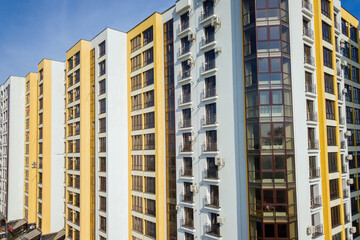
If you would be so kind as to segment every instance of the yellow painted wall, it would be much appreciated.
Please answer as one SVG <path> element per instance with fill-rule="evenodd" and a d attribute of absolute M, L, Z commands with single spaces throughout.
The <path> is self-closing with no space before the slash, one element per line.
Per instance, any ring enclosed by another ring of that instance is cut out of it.
<path fill-rule="evenodd" d="M 28 169 L 29 173 L 28 194 L 28 223 L 36 223 L 37 215 L 37 167 L 32 169 L 32 162 L 36 162 L 36 164 L 38 160 L 37 155 L 37 140 L 38 118 L 38 108 L 37 104 L 38 104 L 37 92 L 38 88 L 37 79 L 37 73 L 29 73 L 26 77 L 26 82 L 29 82 L 29 92 L 30 96 L 29 103 L 29 159 L 29 165 Z M 25 184 L 24 186 L 24 192 L 25 190 Z M 24 215 L 25 218 L 25 212 Z"/>
<path fill-rule="evenodd" d="M 80 99 L 80 171 L 80 240 L 89 240 L 94 237 L 92 234 L 94 227 L 91 223 L 91 215 L 94 214 L 91 210 L 91 204 L 90 200 L 92 195 L 91 190 L 91 163 L 90 165 L 91 150 L 90 146 L 91 140 L 91 126 L 92 126 L 90 109 L 91 99 L 91 95 L 90 97 L 92 87 L 90 83 L 90 41 L 81 40 L 71 48 L 66 54 L 66 58 L 67 60 L 78 52 L 80 51 L 80 92 L 81 90 Z M 67 72 L 69 71 L 69 67 L 67 63 Z"/>
<path fill-rule="evenodd" d="M 145 20 L 129 32 L 127 36 L 128 74 L 128 118 L 129 140 L 129 159 L 128 163 L 129 191 L 129 203 L 128 207 L 129 215 L 129 240 L 131 240 L 132 220 L 131 212 L 132 206 L 132 195 L 131 197 L 132 182 L 131 171 L 132 167 L 131 148 L 132 150 L 131 125 L 131 99 L 130 95 L 131 89 L 131 81 L 130 77 L 131 69 L 131 63 L 130 59 L 131 49 L 131 45 L 130 41 L 135 37 L 153 25 L 153 39 L 154 61 L 154 85 L 155 107 L 155 120 L 156 124 L 155 129 L 155 147 L 156 164 L 155 168 L 156 186 L 156 233 L 157 239 L 166 239 L 166 215 L 165 208 L 166 210 L 165 175 L 165 143 L 164 139 L 165 133 L 165 113 L 163 73 L 162 25 L 161 15 L 159 13 L 155 13 Z M 143 202 L 143 209 L 145 206 L 145 202 Z M 145 181 L 143 185 L 145 188 Z M 145 227 L 145 221 L 143 225 Z M 144 102 L 143 97 L 142 100 Z"/>
<path fill-rule="evenodd" d="M 52 73 L 51 64 L 52 66 L 51 60 L 44 59 L 38 64 L 39 79 L 40 81 L 40 71 L 43 70 L 43 149 L 42 160 L 43 164 L 42 167 L 42 176 L 43 178 L 42 185 L 42 233 L 46 234 L 50 233 L 51 219 L 51 101 L 52 103 L 51 96 Z"/>

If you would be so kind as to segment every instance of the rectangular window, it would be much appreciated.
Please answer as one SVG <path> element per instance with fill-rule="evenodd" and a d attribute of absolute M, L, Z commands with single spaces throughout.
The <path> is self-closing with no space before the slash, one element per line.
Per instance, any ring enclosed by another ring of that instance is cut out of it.
<path fill-rule="evenodd" d="M 145 150 L 151 150 L 155 149 L 155 134 L 153 133 L 151 134 L 144 134 L 145 142 Z"/>
<path fill-rule="evenodd" d="M 152 48 L 148 50 L 146 50 L 143 54 L 143 62 L 144 60 L 143 66 L 149 65 L 149 64 L 153 63 L 153 48 Z"/>
<path fill-rule="evenodd" d="M 146 235 L 152 237 L 150 238 L 156 239 L 156 223 L 155 223 L 145 220 L 146 227 L 145 230 L 146 232 L 145 233 Z"/>
<path fill-rule="evenodd" d="M 339 186 L 338 179 L 334 179 L 329 181 L 330 189 L 330 199 L 333 200 L 339 198 Z"/>
<path fill-rule="evenodd" d="M 132 129 L 133 131 L 137 130 L 141 130 L 142 128 L 142 116 L 141 114 L 139 115 L 132 116 Z"/>
<path fill-rule="evenodd" d="M 328 153 L 328 157 L 329 169 L 329 173 L 331 173 L 338 172 L 337 161 L 337 153 Z"/>
<path fill-rule="evenodd" d="M 343 18 L 341 22 L 342 28 L 342 33 L 347 36 L 348 36 L 348 24 Z"/>
<path fill-rule="evenodd" d="M 154 84 L 154 69 L 151 69 L 145 72 L 144 73 L 144 87 Z"/>
<path fill-rule="evenodd" d="M 147 92 L 144 93 L 144 108 L 146 108 L 154 106 L 154 90 Z"/>
<path fill-rule="evenodd" d="M 105 55 L 106 53 L 106 48 L 105 41 L 100 44 L 99 45 L 99 57 L 101 57 Z"/>
<path fill-rule="evenodd" d="M 342 50 L 343 56 L 344 56 L 348 58 L 349 58 L 350 47 L 349 43 L 345 42 L 344 46 L 343 51 Z"/>
<path fill-rule="evenodd" d="M 357 42 L 357 36 L 358 32 L 356 28 L 354 26 L 350 26 L 350 36 L 351 40 L 354 40 L 352 41 Z"/>
<path fill-rule="evenodd" d="M 324 40 L 330 43 L 331 41 L 331 26 L 330 26 L 324 22 L 322 22 L 322 26 L 323 40 Z"/>
<path fill-rule="evenodd" d="M 101 76 L 105 74 L 106 72 L 106 61 L 105 60 L 99 63 L 99 76 Z"/>
<path fill-rule="evenodd" d="M 99 191 L 104 192 L 106 192 L 106 178 L 104 177 L 99 177 Z"/>
<path fill-rule="evenodd" d="M 131 52 L 133 52 L 141 48 L 141 36 L 139 33 L 139 35 L 132 39 L 131 42 Z"/>
<path fill-rule="evenodd" d="M 103 100 L 99 100 L 99 114 L 107 113 L 106 112 L 106 99 L 101 99 Z"/>
<path fill-rule="evenodd" d="M 354 112 L 355 124 L 360 125 L 360 109 L 354 109 Z M 358 142 L 358 139 L 360 142 L 360 136 L 356 138 Z M 360 144 L 356 144 L 359 146 Z M 360 167 L 360 164 L 359 165 Z"/>
<path fill-rule="evenodd" d="M 334 101 L 328 100 L 326 100 L 326 119 L 335 120 L 335 106 Z"/>
<path fill-rule="evenodd" d="M 325 84 L 325 92 L 332 94 L 334 94 L 334 83 L 333 76 L 326 73 L 324 74 Z"/>
<path fill-rule="evenodd" d="M 102 172 L 106 172 L 106 158 L 104 157 L 99 157 L 99 171 Z"/>
<path fill-rule="evenodd" d="M 102 216 L 99 216 L 100 222 L 100 230 L 106 233 L 106 218 Z"/>
<path fill-rule="evenodd" d="M 104 212 L 106 212 L 106 198 L 101 196 L 99 198 L 99 209 Z"/>
<path fill-rule="evenodd" d="M 324 61 L 324 66 L 331 68 L 332 68 L 332 52 L 329 50 L 325 48 L 323 48 L 323 53 L 324 57 L 323 55 Z"/>
<path fill-rule="evenodd" d="M 358 62 L 358 50 L 355 46 L 351 46 L 351 59 L 356 62 Z"/>
<path fill-rule="evenodd" d="M 142 234 L 143 234 L 143 219 L 136 217 L 133 216 L 132 219 L 133 217 L 132 221 L 133 219 L 132 223 L 133 221 L 133 230 L 138 232 Z"/>
<path fill-rule="evenodd" d="M 140 54 L 136 56 L 132 58 L 131 59 L 131 71 L 135 71 L 141 68 L 141 54 Z"/>
<path fill-rule="evenodd" d="M 327 0 L 321 0 L 321 10 L 322 14 L 328 17 L 330 17 L 330 2 Z"/>
<path fill-rule="evenodd" d="M 152 42 L 153 40 L 153 27 L 151 27 L 149 28 L 143 32 L 143 46 L 147 45 L 147 44 Z"/>
<path fill-rule="evenodd" d="M 353 88 L 353 102 L 359 104 L 359 89 L 354 87 Z"/>
<path fill-rule="evenodd" d="M 136 191 L 143 191 L 143 180 L 142 176 L 132 176 L 133 183 L 133 187 L 132 189 Z"/>
<path fill-rule="evenodd" d="M 359 69 L 353 66 L 352 67 L 352 81 L 357 82 L 355 83 L 359 83 Z"/>
<path fill-rule="evenodd" d="M 131 90 L 134 91 L 140 89 L 142 87 L 141 82 L 141 74 L 139 74 L 131 78 Z"/>
<path fill-rule="evenodd" d="M 103 118 L 99 119 L 99 133 L 103 133 L 106 132 L 106 118 Z"/>
<path fill-rule="evenodd" d="M 132 168 L 133 170 L 137 170 L 141 171 L 142 169 L 142 159 L 143 159 L 142 155 L 133 155 L 132 158 Z"/>
<path fill-rule="evenodd" d="M 345 95 L 345 100 L 349 102 L 353 101 L 352 100 L 352 87 L 349 85 L 345 84 L 345 88 L 347 91 Z"/>
<path fill-rule="evenodd" d="M 145 177 L 145 184 L 146 182 L 145 190 L 148 194 L 149 193 L 155 194 L 155 178 L 151 177 Z"/>
<path fill-rule="evenodd" d="M 350 107 L 346 107 L 346 122 L 352 124 L 353 122 L 353 116 L 352 112 L 353 114 L 353 109 Z"/>
<path fill-rule="evenodd" d="M 146 214 L 153 215 L 151 216 L 156 216 L 156 205 L 154 200 L 146 199 Z"/>
<path fill-rule="evenodd" d="M 68 59 L 68 67 L 70 71 L 74 66 L 73 65 L 73 58 L 72 57 Z"/>
<path fill-rule="evenodd" d="M 145 113 L 144 116 L 144 129 L 153 128 L 155 127 L 155 113 L 153 112 L 149 112 L 151 113 Z"/>
<path fill-rule="evenodd" d="M 340 210 L 340 206 L 336 206 L 331 208 L 331 218 L 332 228 L 334 228 L 341 225 Z"/>
<path fill-rule="evenodd" d="M 135 150 L 142 150 L 142 144 L 143 146 L 142 139 L 142 135 L 134 135 L 136 136 L 132 136 L 132 149 Z"/>
<path fill-rule="evenodd" d="M 142 108 L 142 98 L 141 96 L 143 95 L 139 94 L 137 95 L 136 95 L 132 97 L 131 98 L 132 107 L 132 111 L 138 110 Z"/>
<path fill-rule="evenodd" d="M 328 146 L 336 146 L 336 127 L 331 126 L 327 126 L 327 140 Z"/>
<path fill-rule="evenodd" d="M 75 62 L 75 66 L 76 66 L 80 64 L 80 52 L 77 52 L 74 56 Z"/>
<path fill-rule="evenodd" d="M 142 197 L 134 196 L 132 196 L 133 206 L 133 210 L 141 213 L 143 212 L 142 206 L 143 204 L 142 205 L 143 200 Z"/>
<path fill-rule="evenodd" d="M 100 138 L 99 139 L 99 152 L 106 152 L 106 138 L 104 137 Z"/>
<path fill-rule="evenodd" d="M 147 171 L 155 171 L 155 155 L 145 155 L 145 164 L 146 162 L 145 169 Z"/>
<path fill-rule="evenodd" d="M 106 91 L 106 80 L 105 79 L 99 82 L 99 95 L 104 94 Z"/>

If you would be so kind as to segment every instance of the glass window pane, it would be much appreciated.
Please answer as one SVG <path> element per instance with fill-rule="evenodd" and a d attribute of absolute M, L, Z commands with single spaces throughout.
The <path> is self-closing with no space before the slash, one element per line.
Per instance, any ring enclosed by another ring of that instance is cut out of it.
<path fill-rule="evenodd" d="M 269 8 L 279 8 L 279 0 L 268 0 L 269 2 Z"/>
<path fill-rule="evenodd" d="M 277 124 L 273 124 L 274 137 L 283 137 L 284 135 L 284 127 L 283 123 L 275 123 Z"/>
<path fill-rule="evenodd" d="M 275 169 L 278 170 L 285 170 L 285 160 L 284 156 L 275 156 Z"/>
<path fill-rule="evenodd" d="M 277 190 L 276 193 L 277 203 L 281 203 L 285 204 L 286 202 L 286 191 L 284 190 Z"/>
<path fill-rule="evenodd" d="M 272 91 L 272 104 L 282 104 L 282 91 L 280 90 L 275 90 L 277 91 Z"/>
<path fill-rule="evenodd" d="M 272 170 L 272 157 L 270 156 L 263 156 L 262 159 L 263 170 Z"/>
<path fill-rule="evenodd" d="M 259 84 L 267 84 L 271 83 L 269 81 L 269 74 L 259 74 L 258 81 L 259 79 Z"/>
<path fill-rule="evenodd" d="M 269 124 L 261 124 L 261 137 L 271 137 L 271 125 Z"/>
<path fill-rule="evenodd" d="M 259 72 L 268 72 L 269 68 L 268 70 L 268 58 L 261 58 L 257 61 L 259 61 Z"/>
<path fill-rule="evenodd" d="M 267 40 L 268 38 L 267 27 L 258 27 L 258 40 L 262 41 L 263 40 Z"/>
<path fill-rule="evenodd" d="M 266 8 L 266 0 L 258 0 L 256 1 L 257 3 L 257 8 Z"/>
<path fill-rule="evenodd" d="M 271 58 L 271 71 L 274 72 L 280 72 L 281 70 L 281 59 L 279 58 Z"/>
<path fill-rule="evenodd" d="M 260 94 L 260 104 L 262 105 L 266 105 L 270 104 L 270 95 L 269 91 L 261 91 Z"/>
<path fill-rule="evenodd" d="M 278 26 L 271 26 L 270 29 L 270 40 L 276 40 L 280 39 L 280 27 Z"/>

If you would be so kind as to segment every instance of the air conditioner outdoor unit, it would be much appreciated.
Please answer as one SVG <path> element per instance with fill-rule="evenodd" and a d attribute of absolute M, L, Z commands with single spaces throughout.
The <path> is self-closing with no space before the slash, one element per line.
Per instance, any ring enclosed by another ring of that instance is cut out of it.
<path fill-rule="evenodd" d="M 225 224 L 225 218 L 223 217 L 217 216 L 217 223 L 220 224 Z"/>
<path fill-rule="evenodd" d="M 343 94 L 347 94 L 348 92 L 347 88 L 344 88 L 342 91 Z"/>
<path fill-rule="evenodd" d="M 215 165 L 218 166 L 224 166 L 225 164 L 224 158 L 218 157 L 216 158 L 215 159 Z"/>
<path fill-rule="evenodd" d="M 352 136 L 352 132 L 350 131 L 346 131 L 345 136 L 347 137 L 351 137 Z"/>
<path fill-rule="evenodd" d="M 215 49 L 215 53 L 218 54 L 220 54 L 222 51 L 221 47 L 216 47 Z"/>
<path fill-rule="evenodd" d="M 340 41 L 340 46 L 342 49 L 345 48 L 345 41 L 343 40 Z"/>
<path fill-rule="evenodd" d="M 316 233 L 315 232 L 315 226 L 310 226 L 308 227 L 307 228 L 307 233 L 308 235 Z"/>
<path fill-rule="evenodd" d="M 196 185 L 191 185 L 190 187 L 190 191 L 194 193 L 197 193 L 198 189 Z"/>
<path fill-rule="evenodd" d="M 351 235 L 352 234 L 356 233 L 356 227 L 351 227 L 350 230 Z"/>
<path fill-rule="evenodd" d="M 36 162 L 32 162 L 32 168 L 36 168 Z"/>
<path fill-rule="evenodd" d="M 188 65 L 191 66 L 193 65 L 193 63 L 192 59 L 188 59 L 187 62 Z"/>
<path fill-rule="evenodd" d="M 177 211 L 181 210 L 181 207 L 177 205 L 176 208 Z"/>
<path fill-rule="evenodd" d="M 220 24 L 219 18 L 218 17 L 214 17 L 211 21 L 211 26 L 214 27 L 218 27 Z"/>
<path fill-rule="evenodd" d="M 348 160 L 353 160 L 353 155 L 347 155 L 346 158 L 346 160 L 350 161 Z"/>
<path fill-rule="evenodd" d="M 345 59 L 342 63 L 343 68 L 344 67 L 347 67 L 348 65 L 348 63 Z"/>
<path fill-rule="evenodd" d="M 190 33 L 188 36 L 188 40 L 191 42 L 195 41 L 196 40 L 196 36 L 195 33 Z"/>
<path fill-rule="evenodd" d="M 354 184 L 354 179 L 351 178 L 347 180 L 347 184 L 350 185 Z"/>

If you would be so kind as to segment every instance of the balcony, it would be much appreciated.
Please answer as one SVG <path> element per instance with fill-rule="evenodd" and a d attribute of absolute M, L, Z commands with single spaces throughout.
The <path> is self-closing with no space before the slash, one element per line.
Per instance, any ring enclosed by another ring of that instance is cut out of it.
<path fill-rule="evenodd" d="M 213 60 L 210 60 L 206 62 L 205 63 L 203 67 L 205 73 L 206 72 L 212 70 L 216 68 L 216 63 L 215 59 L 211 59 Z"/>
<path fill-rule="evenodd" d="M 319 141 L 316 139 L 309 139 L 308 142 L 308 149 L 311 150 L 318 150 L 319 148 Z"/>
<path fill-rule="evenodd" d="M 304 63 L 307 64 L 312 65 L 310 66 L 315 66 L 315 58 L 310 55 L 304 55 Z"/>
<path fill-rule="evenodd" d="M 322 204 L 322 197 L 320 194 L 319 196 L 311 197 L 311 208 L 313 209 L 321 206 Z"/>
<path fill-rule="evenodd" d="M 303 36 L 305 36 L 313 40 L 314 40 L 314 32 L 311 28 L 305 27 L 303 27 Z"/>
<path fill-rule="evenodd" d="M 193 172 L 192 168 L 181 168 L 180 173 L 181 176 L 184 177 L 193 177 Z"/>
<path fill-rule="evenodd" d="M 307 121 L 317 122 L 318 120 L 318 116 L 317 112 L 313 111 L 307 111 Z"/>
<path fill-rule="evenodd" d="M 319 178 L 320 176 L 320 168 L 310 168 L 309 171 L 309 177 L 310 179 Z"/>
<path fill-rule="evenodd" d="M 311 12 L 313 11 L 312 8 L 312 3 L 311 5 L 310 1 L 307 0 L 303 0 L 302 3 L 302 7 Z"/>
<path fill-rule="evenodd" d="M 305 91 L 308 93 L 316 94 L 317 93 L 316 90 L 316 85 L 311 83 L 307 83 L 306 85 L 305 83 Z"/>
<path fill-rule="evenodd" d="M 204 152 L 217 152 L 218 150 L 217 142 L 207 142 L 206 144 L 205 142 L 205 147 Z"/>
<path fill-rule="evenodd" d="M 205 206 L 215 208 L 220 208 L 219 199 L 219 197 L 217 196 L 213 196 L 211 197 L 206 197 L 205 200 Z"/>
<path fill-rule="evenodd" d="M 182 218 L 181 221 L 181 226 L 184 227 L 193 229 L 194 227 L 194 220 L 189 218 Z"/>
<path fill-rule="evenodd" d="M 320 224 L 315 226 L 315 231 L 312 235 L 313 240 L 314 239 L 318 237 L 323 235 L 323 224 Z"/>

